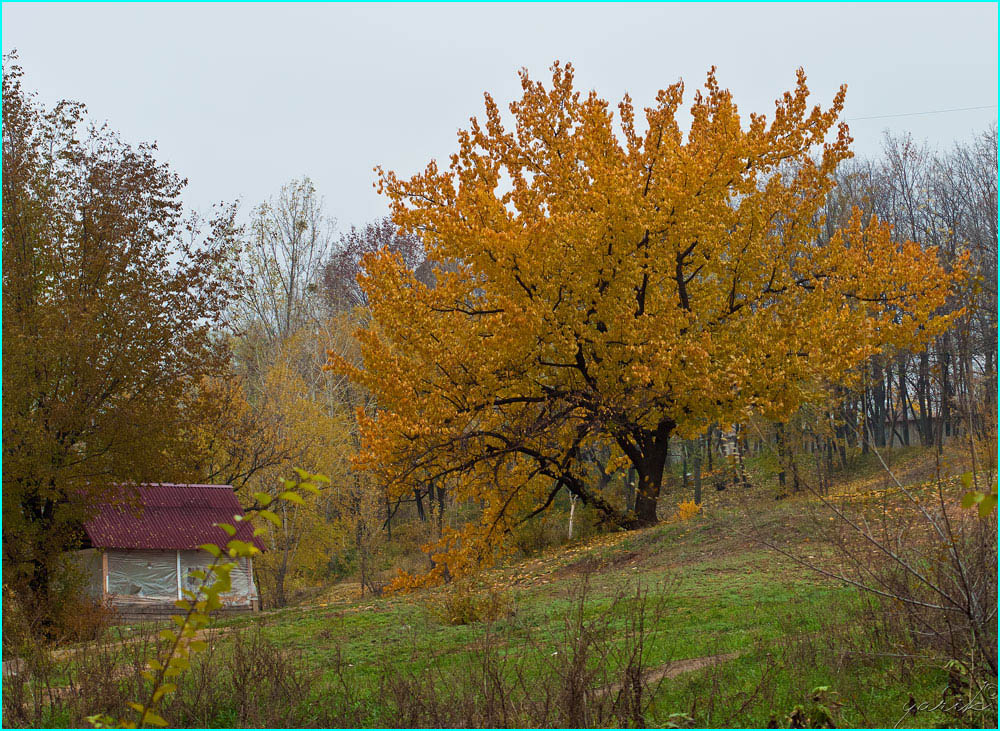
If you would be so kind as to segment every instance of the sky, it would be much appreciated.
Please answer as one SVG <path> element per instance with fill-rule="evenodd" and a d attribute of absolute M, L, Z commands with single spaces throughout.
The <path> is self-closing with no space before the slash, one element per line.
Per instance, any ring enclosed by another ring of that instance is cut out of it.
<path fill-rule="evenodd" d="M 374 165 L 412 175 L 433 159 L 444 160 L 457 149 L 456 132 L 483 111 L 482 93 L 488 90 L 502 107 L 519 96 L 518 70 L 524 66 L 534 78 L 545 78 L 553 61 L 573 62 L 578 89 L 594 89 L 615 104 L 627 90 L 638 109 L 652 102 L 657 90 L 683 78 L 689 97 L 713 64 L 743 113 L 772 113 L 774 100 L 795 84 L 795 68 L 804 66 L 816 101 L 827 104 L 842 82 L 849 85 L 845 112 L 859 155 L 876 155 L 884 131 L 906 133 L 939 149 L 969 138 L 997 119 L 997 4 L 990 4 L 284 4 L 4 4 L 2 11 L 3 54 L 17 50 L 27 86 L 47 105 L 64 98 L 85 102 L 94 120 L 105 121 L 131 143 L 156 141 L 162 158 L 189 181 L 184 202 L 205 213 L 214 202 L 239 200 L 244 211 L 275 194 L 289 179 L 309 175 L 341 230 L 386 214 L 387 206 L 374 190 Z"/>

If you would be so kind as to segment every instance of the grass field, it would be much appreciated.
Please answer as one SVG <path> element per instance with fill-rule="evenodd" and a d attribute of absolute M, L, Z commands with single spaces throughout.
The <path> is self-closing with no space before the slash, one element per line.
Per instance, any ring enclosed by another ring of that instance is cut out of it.
<path fill-rule="evenodd" d="M 766 490 L 729 490 L 707 494 L 702 512 L 693 519 L 636 532 L 601 535 L 517 561 L 452 587 L 358 600 L 356 585 L 338 585 L 305 606 L 229 619 L 218 624 L 202 668 L 195 667 L 165 711 L 166 718 L 187 725 L 387 726 L 406 725 L 506 725 L 805 726 L 921 727 L 962 724 L 995 726 L 996 709 L 956 716 L 937 709 L 905 713 L 914 701 L 928 709 L 939 703 L 950 679 L 941 657 L 903 648 L 881 621 L 877 607 L 851 587 L 810 570 L 765 543 L 829 569 L 837 561 L 829 546 L 818 538 L 831 515 L 808 494 L 777 500 Z M 877 470 L 861 470 L 837 486 L 837 492 L 865 495 L 884 487 Z M 57 702 L 43 717 L 51 725 L 79 723 L 78 704 Z M 926 478 L 926 457 L 916 454 L 899 469 L 915 480 Z"/>

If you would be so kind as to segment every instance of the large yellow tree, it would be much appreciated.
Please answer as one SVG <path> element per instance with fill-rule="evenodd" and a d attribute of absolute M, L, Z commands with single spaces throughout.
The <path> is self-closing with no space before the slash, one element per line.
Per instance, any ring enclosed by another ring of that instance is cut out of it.
<path fill-rule="evenodd" d="M 660 91 L 641 123 L 628 96 L 619 104 L 617 117 L 603 98 L 574 91 L 572 66 L 554 64 L 549 88 L 521 73 L 523 97 L 510 105 L 513 128 L 488 94 L 485 120 L 472 119 L 446 169 L 433 162 L 409 180 L 380 169 L 379 188 L 389 198 L 395 223 L 422 236 L 429 259 L 438 263 L 433 286 L 422 284 L 395 255 L 370 255 L 360 282 L 370 303 L 371 322 L 361 333 L 363 367 L 332 358 L 332 363 L 374 394 L 379 411 L 364 421 L 364 447 L 356 462 L 402 494 L 419 481 L 447 481 L 457 500 L 479 500 L 482 519 L 447 537 L 438 572 L 459 570 L 488 557 L 516 523 L 544 507 L 564 488 L 626 526 L 653 524 L 670 436 L 695 436 L 712 423 L 731 424 L 755 414 L 781 421 L 827 384 L 847 381 L 853 367 L 888 345 L 908 346 L 939 330 L 933 313 L 944 303 L 954 275 L 939 267 L 934 251 L 892 241 L 888 227 L 856 215 L 830 238 L 822 236 L 822 208 L 840 162 L 851 156 L 848 128 L 837 122 L 847 90 L 842 87 L 827 110 L 809 106 L 805 74 L 776 104 L 772 115 L 740 116 L 730 92 L 719 87 L 714 69 L 690 105 L 690 127 L 681 129 L 682 82 Z M 634 504 L 621 511 L 588 484 L 584 453 L 609 448 L 640 476 Z"/>

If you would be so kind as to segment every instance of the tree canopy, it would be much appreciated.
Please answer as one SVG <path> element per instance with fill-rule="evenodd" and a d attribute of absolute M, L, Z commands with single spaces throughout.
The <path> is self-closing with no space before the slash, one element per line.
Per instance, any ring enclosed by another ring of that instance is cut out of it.
<path fill-rule="evenodd" d="M 180 403 L 201 378 L 225 371 L 227 354 L 212 332 L 238 278 L 230 255 L 234 210 L 226 207 L 207 227 L 183 214 L 180 196 L 185 182 L 157 159 L 154 145 L 129 146 L 108 128 L 88 124 L 84 106 L 66 101 L 46 110 L 21 86 L 22 70 L 5 58 L 3 77 L 3 549 L 6 583 L 44 598 L 61 551 L 75 546 L 81 520 L 97 501 L 122 498 L 111 494 L 114 485 L 147 481 L 180 481 L 192 475 L 181 440 L 185 425 Z"/>
<path fill-rule="evenodd" d="M 360 282 L 371 311 L 371 323 L 360 332 L 363 366 L 331 356 L 331 365 L 371 391 L 379 407 L 373 416 L 362 415 L 363 449 L 355 461 L 401 495 L 426 482 L 448 482 L 456 499 L 480 501 L 482 518 L 444 537 L 433 576 L 454 573 L 491 555 L 517 523 L 548 505 L 563 488 L 625 527 L 654 523 L 669 439 L 756 416 L 782 421 L 827 384 L 849 382 L 856 366 L 885 347 L 913 347 L 946 325 L 938 312 L 961 270 L 944 271 L 932 249 L 893 240 L 889 226 L 857 213 L 830 235 L 821 213 L 839 164 L 851 156 L 848 126 L 838 122 L 847 88 L 841 87 L 828 109 L 809 105 L 805 73 L 799 69 L 795 87 L 777 100 L 773 114 L 743 117 L 712 69 L 691 103 L 687 131 L 679 120 L 684 88 L 681 81 L 659 92 L 641 122 L 627 95 L 614 113 L 605 99 L 574 90 L 572 66 L 556 64 L 550 87 L 521 74 L 523 97 L 510 105 L 512 127 L 487 93 L 485 120 L 472 118 L 446 168 L 433 161 L 409 180 L 380 169 L 379 188 L 389 199 L 396 224 L 421 235 L 428 260 L 437 262 L 433 284 L 422 283 L 392 252 L 368 255 Z M 614 505 L 587 480 L 586 457 L 595 449 L 610 450 L 612 463 L 633 466 L 640 478 L 633 505 Z"/>

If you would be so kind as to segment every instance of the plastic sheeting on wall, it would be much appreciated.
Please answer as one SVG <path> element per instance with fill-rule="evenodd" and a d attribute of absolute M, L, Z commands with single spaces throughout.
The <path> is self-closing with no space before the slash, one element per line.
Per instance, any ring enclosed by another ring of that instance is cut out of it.
<path fill-rule="evenodd" d="M 170 599 L 177 599 L 177 576 L 176 551 L 109 551 L 108 582 L 108 592 L 115 595 Z"/>
<path fill-rule="evenodd" d="M 177 576 L 178 552 L 173 550 L 121 550 L 109 549 L 108 554 L 108 595 L 174 600 L 178 598 Z M 230 573 L 232 590 L 221 597 L 226 604 L 246 604 L 259 598 L 252 574 L 250 561 L 244 557 Z M 100 550 L 89 549 L 75 552 L 73 559 L 86 575 L 88 593 L 96 597 L 103 596 L 103 556 Z M 215 559 L 207 552 L 198 550 L 180 550 L 182 587 L 194 591 L 201 585 L 201 580 L 189 575 L 195 569 L 206 571 Z"/>
<path fill-rule="evenodd" d="M 230 573 L 231 591 L 221 597 L 225 603 L 244 603 L 249 600 L 257 598 L 257 590 L 252 580 L 249 559 L 243 558 L 238 560 L 238 565 Z M 202 580 L 191 576 L 190 572 L 194 570 L 206 571 L 215 559 L 205 551 L 181 551 L 181 573 L 184 578 L 182 587 L 195 592 L 200 585 Z"/>

